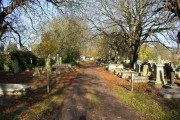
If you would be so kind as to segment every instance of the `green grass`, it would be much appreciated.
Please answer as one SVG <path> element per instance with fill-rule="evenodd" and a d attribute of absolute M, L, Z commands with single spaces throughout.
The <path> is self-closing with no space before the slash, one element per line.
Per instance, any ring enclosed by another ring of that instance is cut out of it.
<path fill-rule="evenodd" d="M 90 90 L 89 88 L 88 93 L 85 94 L 85 98 L 88 100 L 92 107 L 92 109 L 93 109 L 97 108 L 100 104 L 99 98 L 97 96 L 95 91 L 91 89 Z"/>
<path fill-rule="evenodd" d="M 151 120 L 180 120 L 180 114 L 178 113 L 179 109 L 175 108 L 178 106 L 176 106 L 180 101 L 178 100 L 167 100 L 162 98 L 158 98 L 154 96 L 150 96 L 146 94 L 134 93 L 127 90 L 121 87 L 116 85 L 112 85 L 112 87 L 118 94 L 121 99 L 131 106 L 139 110 L 143 113 Z"/>

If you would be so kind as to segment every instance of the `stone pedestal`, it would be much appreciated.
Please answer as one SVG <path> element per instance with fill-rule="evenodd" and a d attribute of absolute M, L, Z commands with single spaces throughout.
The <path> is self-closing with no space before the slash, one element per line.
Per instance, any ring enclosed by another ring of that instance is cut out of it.
<path fill-rule="evenodd" d="M 167 84 L 166 80 L 165 82 L 164 73 L 164 67 L 163 69 L 164 65 L 162 64 L 157 64 L 156 67 L 156 75 L 155 84 L 158 85 Z"/>

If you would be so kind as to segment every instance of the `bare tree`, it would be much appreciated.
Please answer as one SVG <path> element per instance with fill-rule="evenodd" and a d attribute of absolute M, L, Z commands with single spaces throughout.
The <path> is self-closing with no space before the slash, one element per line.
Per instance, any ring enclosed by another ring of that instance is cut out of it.
<path fill-rule="evenodd" d="M 162 6 L 157 9 L 157 12 L 162 11 L 170 11 L 171 13 L 172 14 L 168 16 L 172 18 L 170 19 L 174 19 L 176 17 L 180 18 L 180 1 L 178 0 L 159 0 L 163 3 Z M 178 34 L 177 35 L 178 41 L 176 42 L 180 43 L 180 30 L 178 30 Z M 174 37 L 170 36 L 170 38 L 174 39 Z"/>
<path fill-rule="evenodd" d="M 158 8 L 160 5 L 158 1 L 156 0 L 126 0 L 128 1 L 122 0 L 99 0 L 97 7 L 98 9 L 99 19 L 95 19 L 97 20 L 92 24 L 98 29 L 96 30 L 105 31 L 110 31 L 112 28 L 117 27 L 121 36 L 120 38 L 124 37 L 122 38 L 124 39 L 119 39 L 119 41 L 123 41 L 129 49 L 129 56 L 131 63 L 131 67 L 133 67 L 134 62 L 136 62 L 138 58 L 138 54 L 140 46 L 145 43 L 152 42 L 157 42 L 162 44 L 165 46 L 164 42 L 159 39 L 159 35 L 166 37 L 164 34 L 165 31 L 174 29 L 174 22 L 173 20 L 168 18 L 167 16 L 168 15 L 163 12 L 156 13 L 154 9 Z M 97 25 L 97 21 L 101 22 L 101 26 Z"/>
<path fill-rule="evenodd" d="M 170 11 L 174 14 L 174 17 L 176 17 L 180 18 L 180 1 L 178 0 L 160 0 L 165 4 L 162 4 L 164 5 L 157 10 L 161 10 L 165 8 L 166 9 Z"/>
<path fill-rule="evenodd" d="M 19 28 L 18 24 L 16 24 L 19 19 L 20 16 L 22 12 L 25 12 L 27 14 L 31 14 L 31 13 L 35 14 L 40 17 L 41 17 L 41 14 L 38 12 L 44 12 L 44 9 L 41 3 L 42 3 L 42 0 L 0 0 L 0 41 L 2 42 L 4 37 L 6 39 L 8 35 L 6 33 L 12 32 L 10 33 L 13 33 L 9 36 L 13 37 L 16 33 L 16 35 L 18 38 L 19 44 L 21 48 L 23 45 L 21 37 L 19 30 Z M 74 0 L 44 0 L 44 2 L 51 3 L 55 6 L 60 10 L 61 10 L 65 7 L 73 7 L 78 5 L 79 3 Z M 29 17 L 32 25 L 33 18 L 34 17 Z M 33 24 L 32 27 L 34 27 Z"/>

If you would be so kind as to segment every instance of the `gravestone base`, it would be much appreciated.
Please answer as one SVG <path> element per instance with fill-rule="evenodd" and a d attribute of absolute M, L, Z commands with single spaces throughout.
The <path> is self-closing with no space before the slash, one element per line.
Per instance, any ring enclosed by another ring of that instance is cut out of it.
<path fill-rule="evenodd" d="M 174 85 L 170 84 L 167 84 L 162 87 L 169 88 L 175 88 L 175 89 L 179 87 L 175 84 Z"/>
<path fill-rule="evenodd" d="M 157 92 L 164 98 L 171 99 L 173 98 L 174 100 L 175 98 L 178 99 L 180 98 L 180 88 L 176 88 L 172 89 L 164 89 Z"/>
<path fill-rule="evenodd" d="M 162 82 L 159 81 L 159 82 L 154 79 L 153 80 L 149 80 L 149 83 L 153 84 L 156 88 L 162 88 L 163 86 Z"/>

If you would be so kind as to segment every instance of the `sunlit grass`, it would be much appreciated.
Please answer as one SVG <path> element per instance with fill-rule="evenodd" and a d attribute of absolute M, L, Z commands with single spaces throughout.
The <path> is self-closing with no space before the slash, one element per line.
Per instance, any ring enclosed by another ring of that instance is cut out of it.
<path fill-rule="evenodd" d="M 85 97 L 89 102 L 93 108 L 95 108 L 99 106 L 100 104 L 99 98 L 97 97 L 95 91 L 93 90 L 88 90 L 88 91 L 85 95 Z"/>
<path fill-rule="evenodd" d="M 62 97 L 61 99 L 60 94 L 62 94 L 66 88 L 67 87 L 63 87 L 58 93 L 36 104 L 35 104 L 32 106 L 26 111 L 21 114 L 20 117 L 27 120 L 35 120 L 40 118 L 46 113 L 48 112 L 46 111 L 51 111 L 55 105 L 56 107 L 59 106 L 62 101 Z"/>
<path fill-rule="evenodd" d="M 154 96 L 150 96 L 145 94 L 135 93 L 129 91 L 119 86 L 113 84 L 112 87 L 118 94 L 121 99 L 128 104 L 141 111 L 151 120 L 180 120 L 180 116 L 178 112 L 178 109 L 174 107 L 178 104 L 178 100 L 176 101 L 172 100 L 168 100 L 161 98 L 158 99 Z M 167 104 L 173 104 L 175 105 L 171 106 L 173 108 L 169 108 Z"/>

